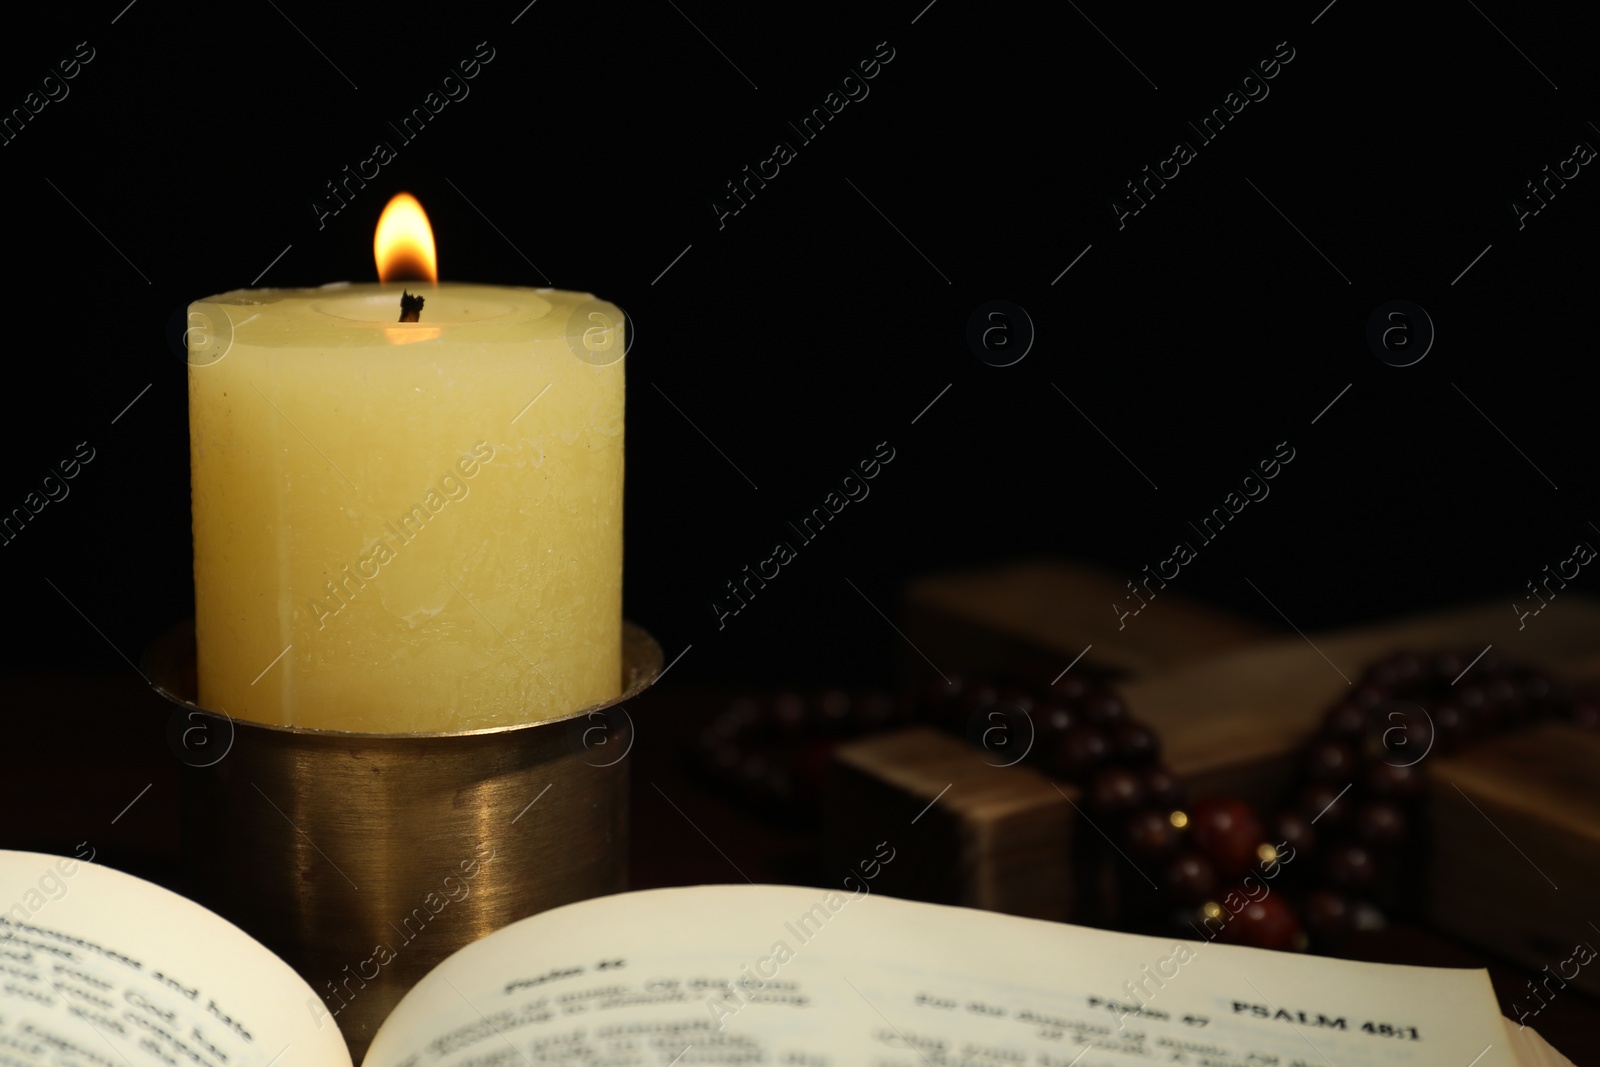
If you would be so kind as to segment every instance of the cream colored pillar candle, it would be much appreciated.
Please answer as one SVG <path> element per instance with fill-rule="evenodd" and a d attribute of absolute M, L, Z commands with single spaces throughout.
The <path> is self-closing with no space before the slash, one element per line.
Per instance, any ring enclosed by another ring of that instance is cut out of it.
<path fill-rule="evenodd" d="M 407 732 L 473 729 L 562 715 L 616 696 L 620 689 L 624 368 L 621 312 L 585 293 L 425 282 L 409 288 L 426 299 L 417 322 L 398 322 L 401 284 L 230 292 L 191 306 L 190 412 L 199 692 L 202 705 L 245 720 L 340 730 Z"/>

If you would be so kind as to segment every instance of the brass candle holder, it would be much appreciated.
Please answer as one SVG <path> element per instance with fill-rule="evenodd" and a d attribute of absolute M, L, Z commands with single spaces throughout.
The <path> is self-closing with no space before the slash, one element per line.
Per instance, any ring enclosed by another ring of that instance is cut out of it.
<path fill-rule="evenodd" d="M 661 671 L 661 649 L 645 630 L 624 622 L 622 693 L 617 699 L 552 720 L 462 732 L 383 734 L 273 726 L 239 720 L 197 705 L 193 624 L 162 637 L 146 654 L 146 673 L 174 706 L 168 736 L 183 762 L 183 867 L 187 894 L 241 927 L 294 967 L 322 998 L 306 1007 L 323 1025 L 335 1018 L 357 1064 L 381 1021 L 421 977 L 463 945 L 518 919 L 568 902 L 622 891 L 626 880 L 628 753 L 635 735 L 623 704 L 644 692 Z"/>

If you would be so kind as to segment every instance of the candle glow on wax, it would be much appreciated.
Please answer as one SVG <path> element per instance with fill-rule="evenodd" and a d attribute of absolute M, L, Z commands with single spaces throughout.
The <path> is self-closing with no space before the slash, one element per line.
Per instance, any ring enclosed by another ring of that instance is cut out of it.
<path fill-rule="evenodd" d="M 189 378 L 198 668 L 201 704 L 239 718 L 300 727 L 393 733 L 471 730 L 568 715 L 620 693 L 624 361 L 594 359 L 595 343 L 623 351 L 621 311 L 582 292 L 437 282 L 433 236 L 414 198 L 395 198 L 374 241 L 384 279 L 425 278 L 420 322 L 399 321 L 401 285 L 373 284 L 235 291 L 190 306 L 219 328 L 191 335 Z"/>

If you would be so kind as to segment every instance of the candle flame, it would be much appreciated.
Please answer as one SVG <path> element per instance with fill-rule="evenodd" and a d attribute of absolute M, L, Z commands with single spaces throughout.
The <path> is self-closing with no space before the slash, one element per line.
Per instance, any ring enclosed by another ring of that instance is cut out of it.
<path fill-rule="evenodd" d="M 436 284 L 438 279 L 437 258 L 432 229 L 420 203 L 411 194 L 402 192 L 391 199 L 380 216 L 375 234 L 374 249 L 380 281 L 385 283 L 396 280 L 423 280 Z"/>

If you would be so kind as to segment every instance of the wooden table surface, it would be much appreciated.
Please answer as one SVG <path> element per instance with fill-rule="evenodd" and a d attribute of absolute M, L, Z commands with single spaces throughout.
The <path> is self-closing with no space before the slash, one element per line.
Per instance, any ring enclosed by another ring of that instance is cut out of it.
<path fill-rule="evenodd" d="M 0 810 L 6 815 L 0 846 L 70 855 L 92 847 L 98 861 L 177 889 L 180 764 L 166 742 L 170 709 L 130 670 L 126 677 L 8 676 L 2 681 L 8 719 L 4 775 L 0 775 Z M 796 828 L 776 828 L 692 774 L 686 763 L 698 730 L 729 703 L 732 692 L 684 689 L 669 683 L 628 706 L 636 728 L 632 775 L 630 885 L 634 888 L 729 882 L 824 884 L 814 835 Z M 1343 952 L 1353 958 L 1380 962 L 1488 968 L 1505 1012 L 1532 972 L 1417 926 L 1401 925 L 1352 939 Z M 1572 989 L 1560 991 L 1532 1024 L 1575 1064 L 1600 1066 L 1600 1002 Z"/>

